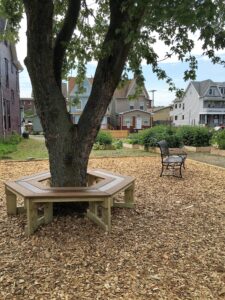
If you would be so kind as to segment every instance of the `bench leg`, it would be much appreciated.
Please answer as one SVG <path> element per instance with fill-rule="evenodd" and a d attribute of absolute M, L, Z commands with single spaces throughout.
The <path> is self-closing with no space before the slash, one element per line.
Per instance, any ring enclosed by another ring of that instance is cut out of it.
<path fill-rule="evenodd" d="M 6 197 L 7 213 L 9 215 L 16 215 L 17 213 L 17 196 L 13 193 L 7 189 L 5 191 Z"/>
<path fill-rule="evenodd" d="M 134 182 L 132 185 L 127 188 L 124 192 L 124 202 L 117 202 L 115 201 L 113 205 L 115 207 L 132 208 L 134 207 Z"/>
<path fill-rule="evenodd" d="M 51 222 L 52 222 L 53 218 L 53 203 L 47 202 L 49 203 L 45 203 L 44 206 L 44 223 L 47 224 Z"/>
<path fill-rule="evenodd" d="M 111 200 L 110 198 L 106 198 L 100 202 L 89 202 L 89 208 L 87 212 L 87 217 L 93 221 L 95 223 L 100 226 L 106 231 L 110 231 L 111 229 Z M 98 208 L 102 209 L 101 210 L 101 214 L 99 217 L 99 213 Z"/>
<path fill-rule="evenodd" d="M 26 201 L 27 213 L 27 225 L 25 229 L 26 235 L 29 236 L 33 234 L 38 227 L 38 217 L 37 204 L 32 201 L 31 199 L 27 199 Z"/>
<path fill-rule="evenodd" d="M 105 200 L 102 206 L 102 220 L 106 227 L 105 231 L 111 231 L 111 199 L 109 198 Z"/>

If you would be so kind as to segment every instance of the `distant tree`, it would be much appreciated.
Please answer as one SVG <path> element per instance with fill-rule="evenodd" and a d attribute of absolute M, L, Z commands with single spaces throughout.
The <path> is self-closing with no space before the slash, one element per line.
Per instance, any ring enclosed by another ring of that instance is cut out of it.
<path fill-rule="evenodd" d="M 132 70 L 138 79 L 140 85 L 143 81 L 141 66 L 143 59 L 149 64 L 160 79 L 165 79 L 169 85 L 169 89 L 175 89 L 172 80 L 159 66 L 157 53 L 152 48 L 158 37 L 171 49 L 165 56 L 170 58 L 174 53 L 182 61 L 189 62 L 190 69 L 185 72 L 184 79 L 194 79 L 197 66 L 196 58 L 190 53 L 194 46 L 194 42 L 190 37 L 190 33 L 198 34 L 200 40 L 202 40 L 204 53 L 210 57 L 214 63 L 225 63 L 215 55 L 215 50 L 225 47 L 224 16 L 225 8 L 222 0 L 162 0 L 158 1 L 136 0 L 92 0 L 90 4 L 84 0 L 1 0 L 1 14 L 8 19 L 15 36 L 18 31 L 18 25 L 24 10 L 27 17 L 27 42 L 28 50 L 25 62 L 31 79 L 36 108 L 44 130 L 46 145 L 48 149 L 51 175 L 53 186 L 82 186 L 86 185 L 87 166 L 90 153 L 101 124 L 102 120 L 116 88 L 121 79 L 126 79 L 128 69 Z M 61 91 L 61 81 L 70 68 L 76 68 L 80 77 L 84 76 L 86 63 L 92 59 L 98 62 L 89 99 L 77 125 L 73 124 L 67 111 L 66 103 Z"/>

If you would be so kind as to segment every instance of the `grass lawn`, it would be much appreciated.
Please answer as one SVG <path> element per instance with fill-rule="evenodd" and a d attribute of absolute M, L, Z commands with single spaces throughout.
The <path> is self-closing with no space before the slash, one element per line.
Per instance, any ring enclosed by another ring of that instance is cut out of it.
<path fill-rule="evenodd" d="M 48 158 L 48 154 L 43 138 L 39 137 L 34 137 L 36 138 L 23 139 L 21 143 L 17 146 L 17 151 L 6 155 L 5 158 L 15 160 L 25 160 L 33 158 L 34 159 L 46 159 Z M 91 153 L 91 157 L 117 157 L 142 156 L 155 156 L 155 154 L 138 150 L 139 149 L 119 149 L 115 150 L 93 150 Z"/>
<path fill-rule="evenodd" d="M 17 151 L 9 154 L 7 154 L 7 158 L 15 160 L 26 160 L 31 158 L 38 159 L 44 159 L 48 158 L 48 153 L 43 139 L 34 139 L 30 138 L 28 139 L 23 139 L 21 143 L 17 145 Z"/>
<path fill-rule="evenodd" d="M 21 160 L 36 159 L 48 159 L 48 153 L 44 141 L 43 137 L 38 136 L 27 139 L 23 139 L 21 143 L 17 145 L 17 151 L 7 154 L 1 158 L 3 159 Z M 123 149 L 111 150 L 94 150 L 90 153 L 92 158 L 97 157 L 145 157 L 156 156 L 156 154 L 137 149 L 127 149 Z M 191 159 L 202 162 L 218 166 L 225 168 L 225 158 L 221 156 L 213 155 L 206 153 L 196 153 L 188 152 L 188 158 Z"/>

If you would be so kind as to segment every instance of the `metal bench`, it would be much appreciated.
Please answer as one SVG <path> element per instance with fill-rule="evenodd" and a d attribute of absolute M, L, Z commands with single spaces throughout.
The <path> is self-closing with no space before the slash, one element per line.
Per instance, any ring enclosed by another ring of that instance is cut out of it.
<path fill-rule="evenodd" d="M 157 143 L 159 146 L 161 154 L 161 161 L 162 167 L 160 177 L 164 175 L 169 175 L 182 178 L 182 170 L 181 172 L 182 166 L 185 168 L 185 162 L 187 155 L 187 153 L 181 149 L 177 148 L 173 150 L 170 150 L 166 141 L 162 140 Z"/>
<path fill-rule="evenodd" d="M 50 179 L 50 173 L 48 172 L 40 173 L 5 183 L 5 187 L 7 210 L 7 215 L 14 215 L 23 211 L 26 211 L 27 217 L 27 224 L 25 228 L 26 235 L 31 235 L 40 225 L 50 223 L 53 218 L 53 203 L 58 202 L 89 202 L 89 208 L 87 212 L 87 217 L 107 231 L 111 231 L 111 207 L 122 207 L 133 208 L 134 193 L 134 178 L 112 173 L 105 170 L 96 169 L 94 170 L 88 170 L 88 186 L 77 188 L 62 187 L 60 188 L 47 186 L 47 185 L 43 183 Z M 124 191 L 124 202 L 116 202 L 113 198 L 117 193 L 123 191 Z M 24 207 L 17 207 L 17 196 L 23 197 L 24 203 Z M 43 211 L 42 215 L 39 215 L 40 210 L 37 209 L 41 206 L 43 207 Z"/>

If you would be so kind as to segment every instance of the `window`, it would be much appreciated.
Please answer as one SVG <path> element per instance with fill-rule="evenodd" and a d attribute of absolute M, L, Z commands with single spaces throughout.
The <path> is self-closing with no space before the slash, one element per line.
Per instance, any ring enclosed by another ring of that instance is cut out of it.
<path fill-rule="evenodd" d="M 175 110 L 177 108 L 177 104 L 175 104 Z"/>
<path fill-rule="evenodd" d="M 8 66 L 8 60 L 9 59 L 5 58 L 5 75 L 6 87 L 9 87 L 9 81 Z"/>
<path fill-rule="evenodd" d="M 16 91 L 19 91 L 19 74 L 17 70 L 16 73 Z"/>
<path fill-rule="evenodd" d="M 179 108 L 181 108 L 181 104 L 179 104 Z"/>
<path fill-rule="evenodd" d="M 175 118 L 173 119 L 178 120 L 178 117 L 176 116 L 173 117 Z"/>
<path fill-rule="evenodd" d="M 133 110 L 134 109 L 134 105 L 130 105 L 130 110 Z"/>
<path fill-rule="evenodd" d="M 11 122 L 10 107 L 10 102 L 6 100 L 4 100 L 3 103 L 3 112 L 4 126 L 5 130 L 7 130 L 11 128 Z"/>
<path fill-rule="evenodd" d="M 8 129 L 12 128 L 11 127 L 11 121 L 10 106 L 10 102 L 8 101 L 5 103 L 7 104 L 6 107 L 7 118 L 8 124 Z"/>
<path fill-rule="evenodd" d="M 139 105 L 140 110 L 144 110 L 144 103 L 142 102 L 140 102 Z"/>
<path fill-rule="evenodd" d="M 185 108 L 185 104 L 183 102 L 183 111 Z"/>
<path fill-rule="evenodd" d="M 143 121 L 144 125 L 148 125 L 149 124 L 149 120 L 148 119 L 144 119 Z"/>
<path fill-rule="evenodd" d="M 77 101 L 76 105 L 76 109 L 81 110 L 81 101 L 79 101 L 81 100 Z"/>
<path fill-rule="evenodd" d="M 14 98 L 14 90 L 11 90 L 11 101 L 14 105 L 15 96 Z"/>
<path fill-rule="evenodd" d="M 130 123 L 130 118 L 128 117 L 124 119 L 125 126 L 128 128 L 130 128 L 131 122 Z"/>
<path fill-rule="evenodd" d="M 210 88 L 209 91 L 209 95 L 214 96 L 216 96 L 216 88 Z"/>
<path fill-rule="evenodd" d="M 225 87 L 220 87 L 220 91 L 223 96 L 225 93 Z"/>
<path fill-rule="evenodd" d="M 14 73 L 14 65 L 12 61 L 11 64 L 11 73 Z"/>
<path fill-rule="evenodd" d="M 184 115 L 182 115 L 182 120 L 184 120 Z"/>

